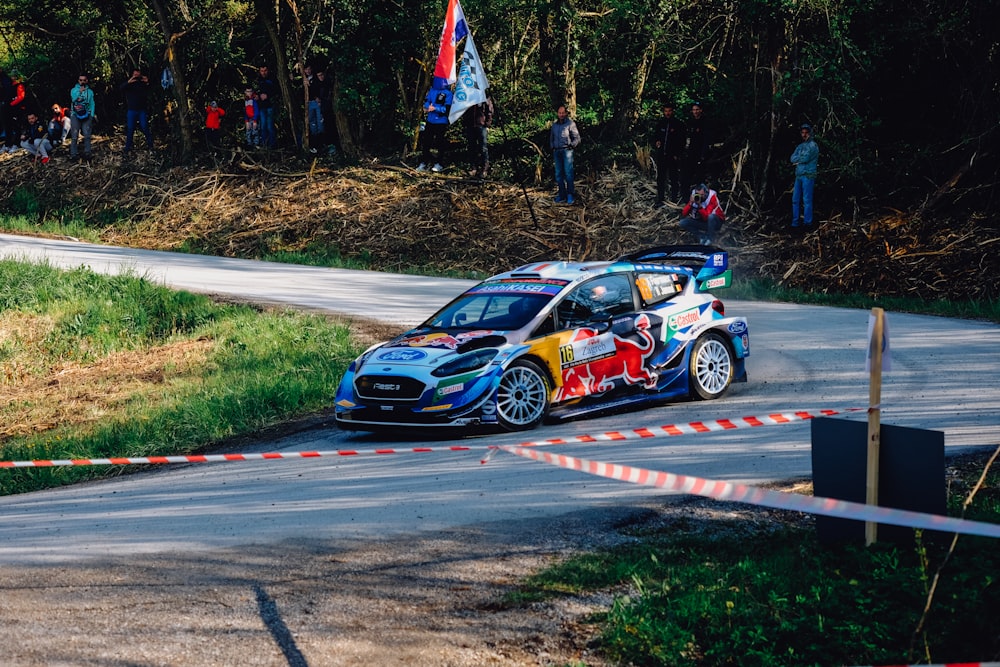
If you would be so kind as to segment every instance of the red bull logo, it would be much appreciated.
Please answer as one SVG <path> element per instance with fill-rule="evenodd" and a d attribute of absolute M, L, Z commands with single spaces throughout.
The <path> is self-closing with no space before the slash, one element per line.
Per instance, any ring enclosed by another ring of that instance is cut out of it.
<path fill-rule="evenodd" d="M 568 343 L 560 349 L 563 385 L 556 391 L 553 401 L 557 402 L 610 391 L 618 386 L 642 384 L 647 388 L 655 388 L 656 376 L 647 368 L 647 361 L 655 348 L 655 341 L 650 331 L 650 319 L 642 314 L 635 321 L 635 333 L 628 338 L 618 336 L 609 332 L 600 334 L 594 329 L 584 328 L 575 332 Z"/>
<path fill-rule="evenodd" d="M 446 332 L 438 332 L 405 338 L 395 342 L 393 345 L 398 346 L 421 347 L 441 347 L 453 350 L 466 341 L 490 335 L 494 333 L 492 330 L 477 330 L 479 331 L 465 332 L 453 335 Z"/>

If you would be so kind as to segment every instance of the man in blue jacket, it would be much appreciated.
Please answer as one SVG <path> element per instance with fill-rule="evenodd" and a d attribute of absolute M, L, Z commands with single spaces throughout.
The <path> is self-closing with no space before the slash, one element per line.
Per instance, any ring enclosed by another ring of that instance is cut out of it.
<path fill-rule="evenodd" d="M 444 154 L 446 143 L 446 133 L 449 123 L 449 114 L 453 99 L 453 94 L 450 88 L 445 84 L 435 82 L 426 95 L 423 107 L 426 114 L 426 122 L 420 135 L 421 151 L 421 163 L 416 170 L 425 171 L 431 161 L 432 150 L 436 153 L 437 159 L 431 170 L 438 173 L 443 170 Z"/>
<path fill-rule="evenodd" d="M 813 138 L 811 125 L 803 124 L 800 129 L 802 141 L 796 148 L 790 158 L 791 164 L 795 166 L 795 180 L 792 201 L 792 228 L 797 228 L 801 226 L 810 227 L 813 221 L 813 196 L 819 153 L 819 148 Z M 800 207 L 802 212 L 800 223 Z"/>

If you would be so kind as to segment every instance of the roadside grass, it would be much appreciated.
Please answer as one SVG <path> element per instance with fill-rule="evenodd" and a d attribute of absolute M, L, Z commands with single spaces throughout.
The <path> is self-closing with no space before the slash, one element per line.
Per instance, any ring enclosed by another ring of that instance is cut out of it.
<path fill-rule="evenodd" d="M 85 269 L 64 272 L 48 266 L 0 260 L 0 426 L 0 458 L 7 460 L 77 459 L 180 454 L 197 451 L 224 438 L 252 433 L 264 427 L 328 407 L 343 371 L 360 350 L 347 327 L 318 316 L 284 311 L 259 312 L 248 306 L 216 304 L 204 296 L 170 290 L 138 276 L 102 276 Z M 24 492 L 122 472 L 118 466 L 7 469 L 0 472 L 0 494 Z"/>
<path fill-rule="evenodd" d="M 51 216 L 41 219 L 29 208 L 28 212 L 18 215 L 4 215 L 0 221 L 0 228 L 4 233 L 36 235 L 41 234 L 50 235 L 58 237 L 66 237 L 93 243 L 100 243 L 100 230 L 86 223 L 82 218 L 74 217 L 68 214 L 61 214 L 57 217 Z"/>
<path fill-rule="evenodd" d="M 944 663 L 994 661 L 1000 656 L 1000 638 L 996 622 L 1000 615 L 1000 554 L 995 539 L 962 536 L 952 545 L 950 536 L 917 531 L 910 546 L 878 542 L 871 546 L 820 543 L 813 528 L 794 523 L 759 524 L 749 515 L 742 520 L 674 520 L 639 534 L 636 544 L 578 555 L 532 576 L 506 598 L 506 604 L 515 607 L 557 597 L 607 591 L 616 593 L 609 611 L 596 614 L 589 620 L 599 629 L 592 647 L 617 664 L 702 667 L 719 665 L 778 666 Z M 967 497 L 971 498 L 965 518 L 1000 523 L 1000 470 L 987 466 L 983 487 L 964 495 L 958 489 L 971 490 L 984 472 L 984 457 L 978 457 L 978 466 L 965 469 L 963 481 L 949 489 L 949 513 L 958 516 Z"/>

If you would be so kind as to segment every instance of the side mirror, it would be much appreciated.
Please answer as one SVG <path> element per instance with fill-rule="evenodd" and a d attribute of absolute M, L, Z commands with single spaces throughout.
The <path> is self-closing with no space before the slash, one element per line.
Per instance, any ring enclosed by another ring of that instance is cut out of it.
<path fill-rule="evenodd" d="M 598 331 L 598 333 L 605 333 L 611 329 L 613 317 L 608 313 L 598 313 L 590 317 L 587 324 Z"/>

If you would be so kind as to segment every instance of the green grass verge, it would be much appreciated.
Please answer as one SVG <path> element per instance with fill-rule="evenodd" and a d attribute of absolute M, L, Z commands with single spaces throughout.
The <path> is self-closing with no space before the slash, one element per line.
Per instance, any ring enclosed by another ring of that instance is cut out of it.
<path fill-rule="evenodd" d="M 121 411 L 87 426 L 55 428 L 40 435 L 11 437 L 0 442 L 0 457 L 6 460 L 83 458 L 165 455 L 193 452 L 223 438 L 249 433 L 290 418 L 328 407 L 344 370 L 359 351 L 346 327 L 334 325 L 322 317 L 290 312 L 258 312 L 246 306 L 218 305 L 203 296 L 173 291 L 136 276 L 102 276 L 83 269 L 65 272 L 43 265 L 0 260 L 0 315 L 12 310 L 51 319 L 51 329 L 31 345 L 32 353 L 24 357 L 25 342 L 10 337 L 0 342 L 0 366 L 16 357 L 20 366 L 32 373 L 58 362 L 90 363 L 121 350 L 138 350 L 183 340 L 209 340 L 211 353 L 194 378 L 165 383 L 155 395 L 141 395 L 128 402 Z M 0 470 L 0 494 L 18 493 L 117 473 L 122 469 L 103 467 L 63 467 Z"/>
<path fill-rule="evenodd" d="M 16 234 L 22 233 L 30 235 L 45 234 L 61 237 L 67 237 L 94 243 L 100 243 L 100 231 L 89 225 L 81 218 L 69 216 L 48 217 L 41 219 L 34 213 L 30 212 L 22 215 L 9 215 L 0 217 L 0 232 Z"/>
<path fill-rule="evenodd" d="M 1000 552 L 994 539 L 961 536 L 949 557 L 950 539 L 918 533 L 912 546 L 877 543 L 871 547 L 819 544 L 814 531 L 801 528 L 749 528 L 746 522 L 716 521 L 710 529 L 681 520 L 664 529 L 643 534 L 638 544 L 576 556 L 531 577 L 505 601 L 513 607 L 555 597 L 611 589 L 629 591 L 616 595 L 610 610 L 591 619 L 601 629 L 595 648 L 619 664 L 659 666 L 783 666 L 942 663 L 997 660 L 1000 650 L 996 621 L 1000 616 Z M 966 518 L 1000 523 L 1000 473 L 994 469 L 966 513 Z M 960 515 L 960 497 L 949 500 L 951 514 Z"/>

